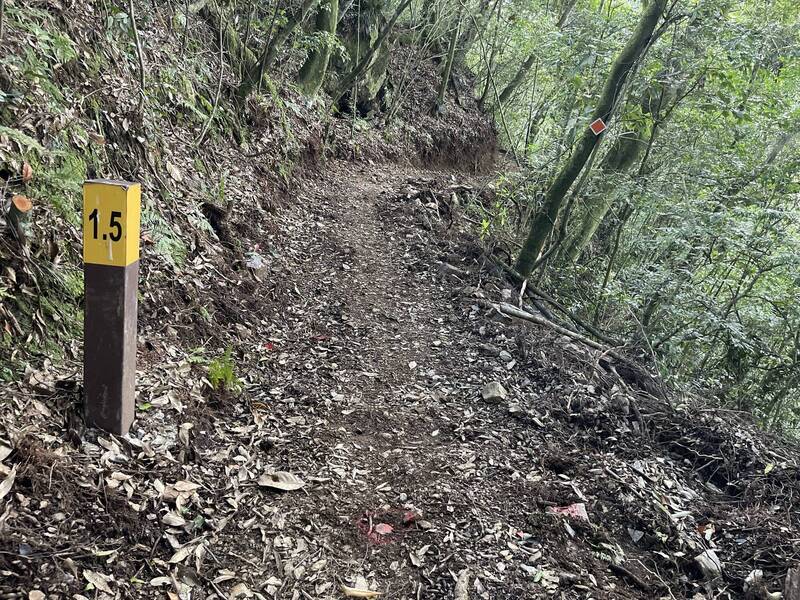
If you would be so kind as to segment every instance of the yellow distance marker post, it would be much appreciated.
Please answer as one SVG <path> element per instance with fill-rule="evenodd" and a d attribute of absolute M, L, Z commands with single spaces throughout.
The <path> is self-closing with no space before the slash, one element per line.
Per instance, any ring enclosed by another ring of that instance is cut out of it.
<path fill-rule="evenodd" d="M 88 423 L 117 434 L 126 434 L 134 418 L 137 321 L 137 294 L 139 254 L 141 188 L 138 183 L 108 180 L 91 180 L 84 183 L 83 222 L 83 246 L 85 293 L 84 383 L 86 418 Z"/>
<path fill-rule="evenodd" d="M 103 180 L 90 180 L 84 184 L 83 230 L 84 236 L 83 258 L 85 263 L 118 266 L 126 266 L 139 259 L 140 202 L 141 196 L 140 184 L 119 181 Z"/>

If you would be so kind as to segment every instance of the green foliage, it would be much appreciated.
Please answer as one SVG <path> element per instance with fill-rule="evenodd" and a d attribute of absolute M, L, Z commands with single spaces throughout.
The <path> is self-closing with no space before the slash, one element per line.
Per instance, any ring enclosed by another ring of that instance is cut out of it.
<path fill-rule="evenodd" d="M 698 3 L 679 0 L 672 9 L 673 25 L 664 29 L 630 79 L 587 178 L 572 188 L 569 214 L 563 210 L 549 243 L 558 247 L 574 238 L 598 201 L 611 204 L 589 245 L 574 263 L 556 252 L 538 275 L 540 284 L 568 303 L 577 314 L 624 341 L 648 360 L 674 385 L 716 397 L 724 404 L 754 413 L 765 426 L 792 430 L 800 427 L 800 182 L 797 175 L 800 164 L 800 54 L 800 12 L 781 1 L 757 6 L 743 0 L 705 0 Z M 494 59 L 493 76 L 499 89 L 512 78 L 524 58 L 536 52 L 537 64 L 503 109 L 511 146 L 524 156 L 527 168 L 498 184 L 497 201 L 518 218 L 503 225 L 497 207 L 477 213 L 480 235 L 521 239 L 528 215 L 540 209 L 538 200 L 584 130 L 614 56 L 628 37 L 641 7 L 639 3 L 579 2 L 560 26 L 558 22 L 566 2 L 503 2 L 501 17 L 495 14 L 467 59 L 478 74 L 477 94 L 486 89 L 488 59 Z M 613 172 L 604 161 L 620 136 L 642 140 L 624 148 L 634 160 L 630 166 Z"/>
<path fill-rule="evenodd" d="M 141 227 L 150 233 L 154 242 L 155 251 L 177 269 L 184 265 L 187 254 L 187 248 L 178 231 L 148 202 L 143 205 L 141 217 Z M 201 214 L 195 221 L 202 222 L 207 223 Z"/>
<path fill-rule="evenodd" d="M 236 375 L 236 367 L 232 357 L 232 351 L 229 346 L 222 355 L 211 360 L 208 365 L 208 379 L 213 389 L 226 392 L 237 393 L 241 392 L 241 382 Z"/>

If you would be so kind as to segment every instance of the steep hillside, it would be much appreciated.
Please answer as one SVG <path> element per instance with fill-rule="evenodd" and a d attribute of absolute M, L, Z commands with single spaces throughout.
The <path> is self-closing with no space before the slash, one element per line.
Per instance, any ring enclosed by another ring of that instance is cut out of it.
<path fill-rule="evenodd" d="M 444 117 L 434 117 L 436 64 L 419 63 L 410 79 L 402 51 L 395 54 L 384 86 L 402 81 L 405 98 L 395 106 L 395 119 L 386 125 L 384 112 L 371 119 L 330 117 L 324 96 L 309 102 L 290 85 L 297 58 L 290 52 L 283 78 L 264 76 L 263 93 L 238 98 L 239 62 L 228 44 L 218 49 L 213 25 L 201 5 L 192 8 L 188 35 L 182 31 L 182 15 L 168 6 L 155 10 L 143 3 L 136 12 L 145 76 L 143 89 L 136 43 L 128 13 L 118 8 L 77 1 L 68 9 L 54 2 L 26 4 L 7 3 L 4 45 L 11 50 L 0 59 L 0 171 L 6 208 L 14 196 L 27 196 L 34 203 L 22 248 L 11 234 L 0 237 L 0 300 L 2 377 L 8 381 L 19 375 L 28 364 L 63 356 L 75 359 L 81 328 L 80 190 L 85 178 L 103 177 L 139 181 L 143 184 L 142 231 L 142 298 L 146 315 L 149 301 L 162 308 L 177 292 L 170 283 L 200 252 L 212 252 L 224 272 L 240 268 L 258 249 L 271 210 L 287 201 L 305 171 L 323 168 L 326 160 L 337 156 L 361 160 L 457 164 L 469 170 L 488 168 L 495 153 L 493 130 L 488 118 L 476 112 L 473 100 L 458 100 Z M 192 309 L 190 317 L 214 328 L 223 325 Z M 188 289 L 181 303 L 196 296 Z"/>
<path fill-rule="evenodd" d="M 289 48 L 254 93 L 241 97 L 242 64 L 226 25 L 215 20 L 211 2 L 190 5 L 189 29 L 177 5 L 135 2 L 136 32 L 126 11 L 108 3 L 6 2 L 0 77 L 0 168 L 5 216 L 14 196 L 26 196 L 34 204 L 21 238 L 4 223 L 0 246 L 0 370 L 0 598 L 338 598 L 342 597 L 427 598 L 774 598 L 779 589 L 791 600 L 800 581 L 797 446 L 762 433 L 741 413 L 710 408 L 699 398 L 678 396 L 621 350 L 585 337 L 549 313 L 555 304 L 530 299 L 503 271 L 481 217 L 496 207 L 496 141 L 492 120 L 479 110 L 461 72 L 446 87 L 446 103 L 437 102 L 443 60 L 419 59 L 411 29 L 398 28 L 378 95 L 330 113 L 329 89 L 310 101 L 293 84 L 305 50 Z M 83 284 L 81 266 L 80 187 L 87 177 L 121 177 L 143 182 L 136 419 L 129 435 L 115 436 L 84 426 L 81 357 Z"/>

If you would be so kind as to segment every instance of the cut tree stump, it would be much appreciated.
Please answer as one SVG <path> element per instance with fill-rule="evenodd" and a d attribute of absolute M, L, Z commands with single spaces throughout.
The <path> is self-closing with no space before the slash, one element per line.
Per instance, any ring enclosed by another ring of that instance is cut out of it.
<path fill-rule="evenodd" d="M 28 221 L 33 205 L 31 201 L 28 197 L 21 195 L 13 195 L 7 218 L 8 227 L 13 237 L 17 239 L 21 246 L 26 247 L 28 240 Z"/>

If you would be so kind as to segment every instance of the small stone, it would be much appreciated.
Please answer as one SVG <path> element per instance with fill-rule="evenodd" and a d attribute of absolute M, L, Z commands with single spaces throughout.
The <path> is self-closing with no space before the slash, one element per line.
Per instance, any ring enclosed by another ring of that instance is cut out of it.
<path fill-rule="evenodd" d="M 709 549 L 698 555 L 694 559 L 707 580 L 714 580 L 722 574 L 722 565 L 720 560 L 713 550 Z"/>
<path fill-rule="evenodd" d="M 508 352 L 504 350 L 503 350 L 499 352 L 499 357 L 502 361 L 507 363 L 513 360 L 513 359 L 512 355 Z"/>
<path fill-rule="evenodd" d="M 508 397 L 508 393 L 504 387 L 498 382 L 494 381 L 486 384 L 482 390 L 482 396 L 485 401 L 490 402 L 499 402 L 503 401 Z"/>
<path fill-rule="evenodd" d="M 495 346 L 491 344 L 485 343 L 478 343 L 477 347 L 481 353 L 485 355 L 490 356 L 496 357 L 500 355 L 500 350 Z"/>

